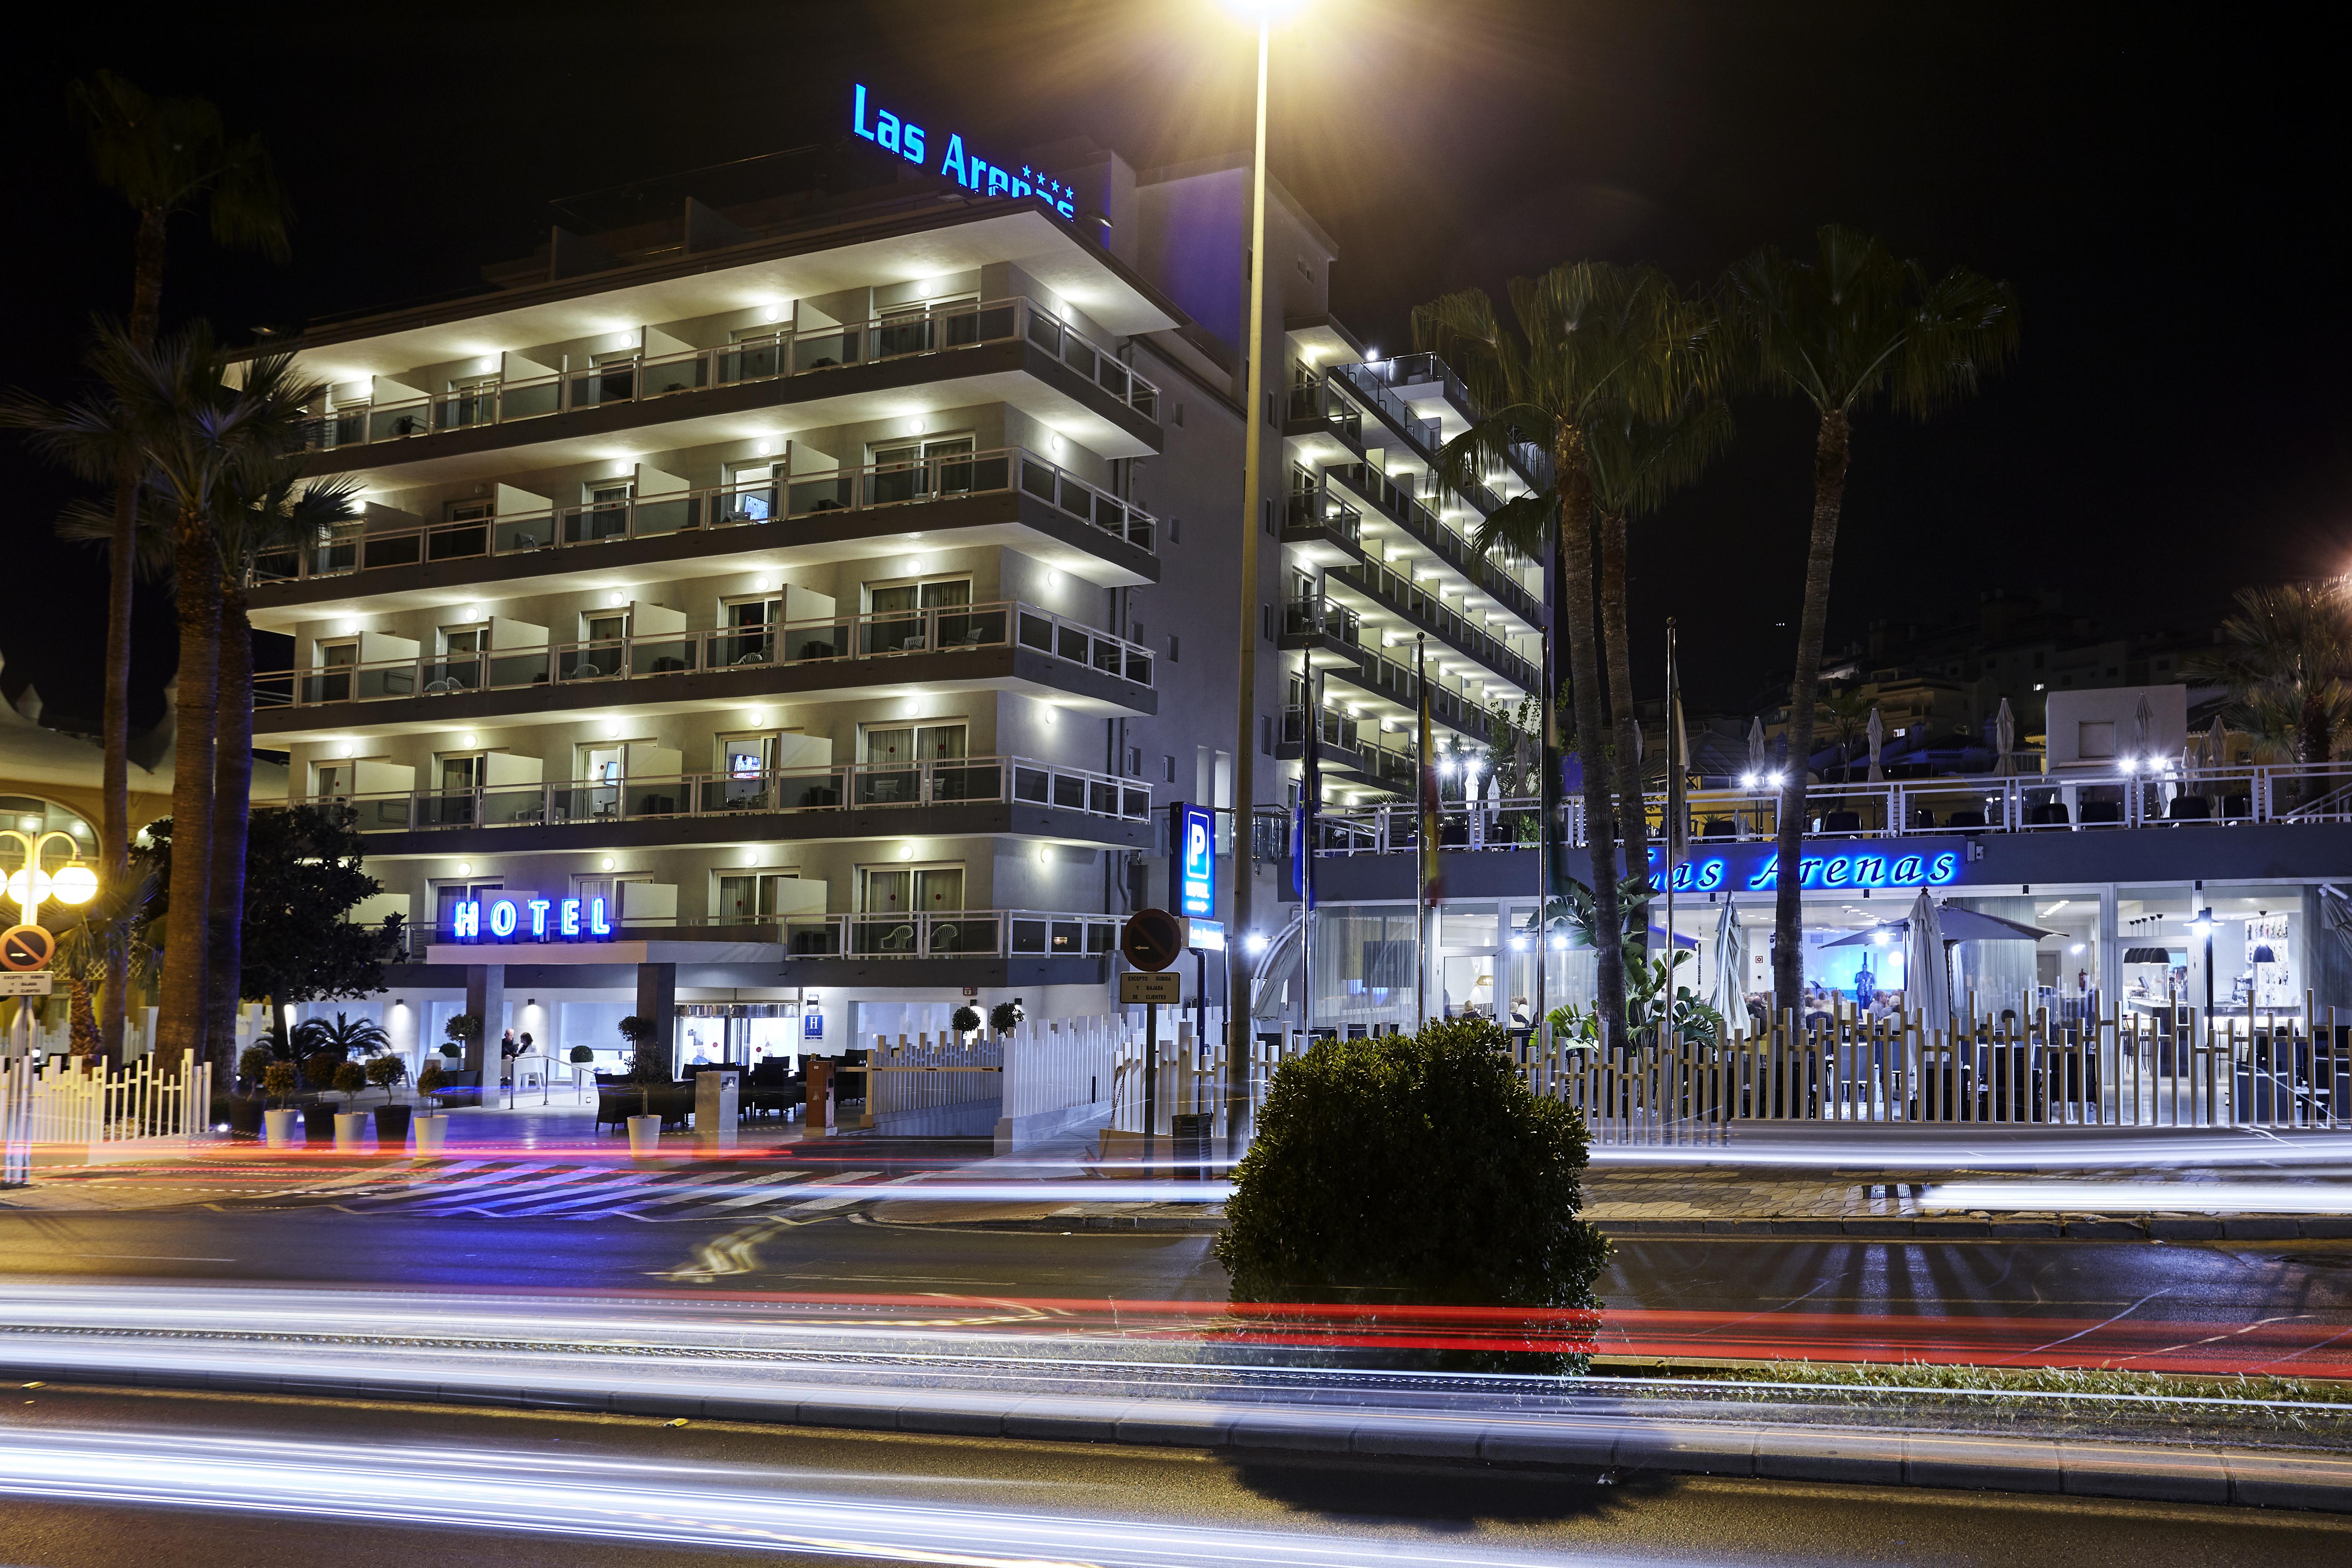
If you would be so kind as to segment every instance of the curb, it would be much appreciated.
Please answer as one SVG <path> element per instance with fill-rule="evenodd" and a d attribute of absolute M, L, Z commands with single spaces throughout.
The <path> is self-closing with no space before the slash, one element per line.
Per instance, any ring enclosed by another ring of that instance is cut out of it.
<path fill-rule="evenodd" d="M 385 1376 L 344 1379 L 264 1373 L 88 1368 L 11 1360 L 0 1363 L 5 1376 L 87 1386 L 124 1386 L 730 1421 L 923 1435 L 1458 1462 L 1549 1470 L 1601 1480 L 1631 1472 L 1940 1488 L 2352 1512 L 2352 1458 L 2323 1454 L 2004 1436 L 1604 1416 L 1573 1421 L 1132 1398 L 996 1395 L 955 1389 L 864 1394 L 838 1388 L 778 1388 L 768 1394 L 710 1393 L 703 1386 L 648 1376 L 625 1392 L 572 1385 L 562 1372 L 546 1368 L 538 1387 L 451 1385 Z"/>
<path fill-rule="evenodd" d="M 1706 1216 L 1595 1219 L 1586 1216 L 1606 1234 L 1620 1237 L 1704 1238 L 1772 1237 L 1780 1238 L 2051 1239 L 2111 1241 L 2352 1239 L 2352 1215 L 2117 1215 L 2040 1213 L 1910 1218 L 1818 1216 L 1713 1218 Z"/>

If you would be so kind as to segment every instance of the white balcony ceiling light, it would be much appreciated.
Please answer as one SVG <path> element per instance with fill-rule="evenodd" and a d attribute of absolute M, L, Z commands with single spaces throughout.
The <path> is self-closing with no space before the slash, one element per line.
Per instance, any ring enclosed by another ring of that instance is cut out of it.
<path fill-rule="evenodd" d="M 478 736 L 475 732 L 467 732 L 463 735 L 461 744 L 468 750 L 474 748 L 478 744 Z"/>
<path fill-rule="evenodd" d="M 457 868 L 457 874 L 461 877 L 467 877 L 472 875 L 473 868 L 470 862 L 459 862 Z"/>
<path fill-rule="evenodd" d="M 600 865 L 601 869 L 607 872 L 613 871 L 615 868 L 615 860 L 610 857 L 601 858 Z"/>

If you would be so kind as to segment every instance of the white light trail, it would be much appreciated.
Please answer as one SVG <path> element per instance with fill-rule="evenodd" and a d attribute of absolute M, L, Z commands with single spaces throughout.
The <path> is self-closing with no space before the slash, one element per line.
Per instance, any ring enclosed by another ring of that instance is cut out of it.
<path fill-rule="evenodd" d="M 1945 1210 L 2054 1211 L 2104 1213 L 2180 1212 L 2184 1213 L 2352 1215 L 2352 1185 L 2312 1184 L 2107 1182 L 2042 1182 L 1955 1183 L 1932 1187 L 1920 1200 L 1923 1208 Z"/>

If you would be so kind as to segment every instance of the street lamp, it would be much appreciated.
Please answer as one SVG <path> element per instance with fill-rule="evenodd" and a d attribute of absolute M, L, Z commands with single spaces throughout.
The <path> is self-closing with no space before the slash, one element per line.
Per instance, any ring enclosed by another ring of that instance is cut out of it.
<path fill-rule="evenodd" d="M 21 847 L 25 863 L 5 879 L 5 895 L 19 903 L 19 924 L 34 925 L 39 906 L 51 900 L 74 907 L 89 902 L 99 891 L 95 872 L 79 860 L 79 845 L 69 833 L 54 829 L 34 836 L 17 828 L 0 829 L 0 839 Z M 51 840 L 61 841 L 74 859 L 53 875 L 40 867 L 41 854 Z"/>
<path fill-rule="evenodd" d="M 1255 770 L 1256 715 L 1255 645 L 1259 633 L 1259 514 L 1263 432 L 1265 421 L 1264 378 L 1266 137 L 1270 37 L 1273 21 L 1295 9 L 1298 0 L 1226 0 L 1229 5 L 1256 26 L 1257 44 L 1250 217 L 1248 338 L 1242 346 L 1245 366 L 1244 502 L 1240 533 L 1242 554 L 1239 590 L 1237 733 L 1231 775 L 1234 848 L 1231 858 L 1233 929 L 1248 930 L 1253 919 Z M 1244 1137 L 1241 1122 L 1249 1094 L 1245 1043 L 1250 1005 L 1249 981 L 1240 966 L 1231 966 L 1227 1016 L 1227 1082 L 1229 1154 L 1238 1159 Z M 1318 721 L 1310 703 L 1307 722 Z"/>

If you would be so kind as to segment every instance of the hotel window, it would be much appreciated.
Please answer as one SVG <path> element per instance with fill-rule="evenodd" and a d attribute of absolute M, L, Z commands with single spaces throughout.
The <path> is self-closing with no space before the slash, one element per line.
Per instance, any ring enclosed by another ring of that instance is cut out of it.
<path fill-rule="evenodd" d="M 313 777 L 312 798 L 319 800 L 343 800 L 351 792 L 353 774 L 352 763 L 346 761 L 313 764 Z"/>
<path fill-rule="evenodd" d="M 424 688 L 426 695 L 441 695 L 478 689 L 483 683 L 483 662 L 489 647 L 489 632 L 487 625 L 478 624 L 443 627 L 437 633 L 443 653 L 438 667 L 432 671 Z"/>
<path fill-rule="evenodd" d="M 971 605 L 971 580 L 966 576 L 877 586 L 869 584 L 865 590 L 870 618 L 864 629 L 866 653 L 916 652 L 940 647 L 973 647 L 993 631 L 991 640 L 1003 640 L 1002 617 L 978 617 L 950 614 L 931 615 L 927 612 L 949 612 Z"/>
<path fill-rule="evenodd" d="M 352 671 L 359 660 L 359 638 L 352 637 L 313 643 L 314 661 L 319 673 L 315 678 L 317 700 L 326 702 L 347 700 L 352 696 Z"/>
<path fill-rule="evenodd" d="M 934 913 L 958 911 L 964 907 L 964 867 L 958 863 L 921 866 L 890 865 L 857 868 L 858 912 L 869 914 Z"/>
<path fill-rule="evenodd" d="M 773 629 L 779 618 L 780 599 L 772 594 L 721 600 L 719 618 L 724 635 L 717 640 L 711 661 L 714 666 L 743 666 L 771 663 L 775 656 Z"/>
<path fill-rule="evenodd" d="M 724 479 L 729 490 L 719 509 L 722 522 L 755 522 L 770 521 L 777 512 L 776 483 L 784 477 L 782 464 L 764 458 L 756 461 L 727 465 Z"/>
<path fill-rule="evenodd" d="M 963 435 L 870 446 L 870 504 L 884 504 L 969 493 L 974 487 L 974 437 Z"/>
<path fill-rule="evenodd" d="M 780 885 L 799 880 L 797 870 L 720 874 L 718 878 L 718 892 L 712 913 L 721 920 L 744 921 L 771 920 L 778 915 L 781 904 Z"/>
<path fill-rule="evenodd" d="M 447 392 L 441 407 L 439 424 L 441 427 L 460 427 L 494 422 L 500 376 L 493 374 L 453 378 L 446 383 Z"/>
<path fill-rule="evenodd" d="M 436 932 L 447 933 L 454 928 L 453 910 L 457 903 L 469 901 L 478 902 L 499 893 L 503 889 L 502 879 L 436 881 L 431 885 L 436 910 Z"/>
<path fill-rule="evenodd" d="M 944 722 L 865 727 L 860 734 L 865 763 L 872 766 L 908 765 L 922 762 L 961 760 L 968 755 L 968 726 L 962 720 Z"/>

